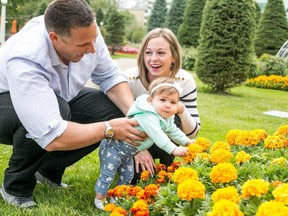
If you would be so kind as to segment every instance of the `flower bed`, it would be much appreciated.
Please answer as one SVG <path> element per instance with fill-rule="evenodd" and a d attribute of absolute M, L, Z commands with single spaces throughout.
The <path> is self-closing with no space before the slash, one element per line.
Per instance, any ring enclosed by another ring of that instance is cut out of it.
<path fill-rule="evenodd" d="M 207 139 L 203 137 L 197 138 L 195 143 L 188 147 L 188 154 L 184 157 L 167 168 L 162 164 L 156 165 L 156 173 L 154 177 L 150 177 L 147 171 L 142 172 L 140 183 L 135 186 L 131 186 L 121 185 L 109 190 L 107 197 L 112 197 L 116 200 L 114 204 L 106 204 L 104 215 L 129 215 L 146 216 L 175 215 L 194 216 L 198 215 L 217 216 L 240 216 L 244 215 L 269 216 L 273 215 L 282 216 L 288 215 L 288 171 L 287 167 L 288 125 L 281 125 L 274 134 L 268 135 L 264 130 L 258 129 L 249 131 L 237 130 L 230 130 L 226 135 L 226 141 L 217 141 L 213 144 Z"/>
<path fill-rule="evenodd" d="M 263 75 L 255 78 L 253 78 L 246 80 L 245 85 L 253 87 L 261 88 L 272 89 L 288 91 L 288 76 L 280 76 L 274 75 L 266 76 L 268 75 Z"/>

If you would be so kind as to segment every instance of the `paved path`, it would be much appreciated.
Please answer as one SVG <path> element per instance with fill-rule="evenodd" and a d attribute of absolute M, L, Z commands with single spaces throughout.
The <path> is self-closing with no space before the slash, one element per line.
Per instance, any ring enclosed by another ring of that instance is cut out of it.
<path fill-rule="evenodd" d="M 124 58 L 119 58 L 121 59 L 116 59 L 114 60 L 119 66 L 122 71 L 123 71 L 129 68 L 134 67 L 137 65 L 137 61 L 136 59 Z M 89 80 L 86 85 L 88 87 L 96 87 L 96 85 L 90 80 Z"/>

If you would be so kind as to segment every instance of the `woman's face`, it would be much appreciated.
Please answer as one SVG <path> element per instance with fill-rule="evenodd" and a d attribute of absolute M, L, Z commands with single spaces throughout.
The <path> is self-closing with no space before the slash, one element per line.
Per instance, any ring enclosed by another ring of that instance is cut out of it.
<path fill-rule="evenodd" d="M 162 37 L 152 38 L 148 43 L 145 51 L 144 56 L 145 65 L 148 70 L 148 79 L 149 83 L 153 81 L 155 79 L 159 77 L 169 77 L 171 72 L 171 65 L 174 61 L 170 47 L 168 41 Z"/>

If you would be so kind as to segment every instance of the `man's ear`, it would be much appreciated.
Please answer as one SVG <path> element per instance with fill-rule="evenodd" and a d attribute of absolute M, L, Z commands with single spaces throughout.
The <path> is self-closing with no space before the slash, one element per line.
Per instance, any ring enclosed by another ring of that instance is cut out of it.
<path fill-rule="evenodd" d="M 58 43 L 60 39 L 60 38 L 57 33 L 52 31 L 53 32 L 49 32 L 49 37 L 53 43 Z"/>

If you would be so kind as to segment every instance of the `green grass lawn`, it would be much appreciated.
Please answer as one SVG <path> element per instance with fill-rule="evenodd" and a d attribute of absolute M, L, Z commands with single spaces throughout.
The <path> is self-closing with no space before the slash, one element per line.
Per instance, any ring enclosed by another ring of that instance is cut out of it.
<path fill-rule="evenodd" d="M 276 131 L 280 125 L 288 124 L 287 118 L 274 117 L 262 114 L 266 111 L 275 110 L 288 111 L 288 107 L 287 92 L 282 91 L 252 88 L 244 86 L 231 89 L 231 95 L 218 95 L 210 94 L 198 91 L 198 106 L 201 122 L 201 130 L 197 136 L 209 138 L 212 142 L 219 141 L 225 141 L 225 136 L 229 129 L 235 129 L 248 130 L 255 129 L 264 129 L 269 135 Z M 73 185 L 67 189 L 52 189 L 45 185 L 37 185 L 33 195 L 39 205 L 39 209 L 29 210 L 20 210 L 5 204 L 1 199 L 0 201 L 0 215 L 26 215 L 52 215 L 67 215 L 72 216 L 85 215 L 102 215 L 95 207 L 93 203 L 95 194 L 93 190 L 96 178 L 99 174 L 99 163 L 97 151 L 95 151 L 74 165 L 67 169 L 63 178 L 63 182 Z M 0 145 L 0 181 L 3 182 L 4 171 L 8 164 L 8 160 L 12 151 L 11 146 L 4 145 Z M 203 84 L 196 78 L 197 85 L 200 90 Z"/>

